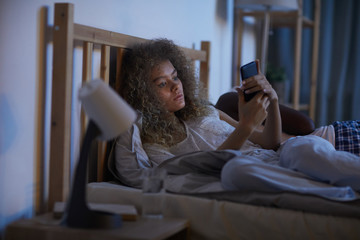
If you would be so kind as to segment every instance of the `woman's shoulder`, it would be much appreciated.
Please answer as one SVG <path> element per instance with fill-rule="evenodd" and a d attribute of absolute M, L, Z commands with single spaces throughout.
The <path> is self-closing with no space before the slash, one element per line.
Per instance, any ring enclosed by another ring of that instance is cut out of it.
<path fill-rule="evenodd" d="M 199 117 L 196 118 L 188 121 L 186 121 L 188 128 L 193 130 L 197 132 L 211 133 L 212 134 L 219 135 L 228 134 L 228 133 L 233 131 L 233 127 L 229 124 L 227 122 L 223 121 L 220 119 L 220 115 L 218 111 L 215 107 L 211 106 L 210 108 L 209 106 L 209 114 L 205 116 Z"/>
<path fill-rule="evenodd" d="M 219 119 L 219 113 L 217 109 L 213 106 L 211 105 L 209 105 L 205 107 L 207 108 L 207 109 L 203 115 L 194 117 L 186 121 L 188 123 L 196 122 L 200 122 L 206 119 L 213 118 L 217 119 L 218 117 Z"/>
<path fill-rule="evenodd" d="M 208 107 L 209 111 L 209 115 L 207 116 L 211 117 L 214 117 L 219 118 L 219 112 L 214 106 L 210 105 Z"/>

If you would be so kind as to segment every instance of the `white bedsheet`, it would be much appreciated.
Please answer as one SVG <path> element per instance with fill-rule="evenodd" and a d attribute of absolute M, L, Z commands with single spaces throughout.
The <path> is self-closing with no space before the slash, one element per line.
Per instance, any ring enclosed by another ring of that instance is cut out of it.
<path fill-rule="evenodd" d="M 164 216 L 185 218 L 189 220 L 191 232 L 190 239 L 302 239 L 359 239 L 360 233 L 360 219 L 340 217 L 319 214 L 307 213 L 292 210 L 258 206 L 202 198 L 189 196 L 165 193 L 165 201 Z M 133 204 L 141 213 L 141 197 L 142 195 L 140 190 L 115 184 L 102 182 L 103 183 L 92 183 L 88 184 L 88 201 L 98 203 L 106 203 Z"/>

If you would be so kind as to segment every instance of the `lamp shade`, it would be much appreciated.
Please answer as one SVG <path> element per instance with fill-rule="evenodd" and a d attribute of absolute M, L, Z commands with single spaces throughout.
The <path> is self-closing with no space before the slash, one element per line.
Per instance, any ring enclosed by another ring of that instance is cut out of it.
<path fill-rule="evenodd" d="M 285 11 L 294 10 L 298 9 L 298 5 L 297 0 L 236 0 L 235 3 L 235 7 L 254 11 L 261 11 L 265 10 L 276 11 Z"/>
<path fill-rule="evenodd" d="M 96 79 L 90 81 L 80 88 L 79 93 L 79 98 L 81 101 L 84 109 L 89 118 L 95 122 L 101 132 L 98 139 L 105 140 L 109 140 L 116 137 L 123 132 L 130 128 L 136 118 L 136 114 L 134 110 L 111 88 L 100 79 Z"/>

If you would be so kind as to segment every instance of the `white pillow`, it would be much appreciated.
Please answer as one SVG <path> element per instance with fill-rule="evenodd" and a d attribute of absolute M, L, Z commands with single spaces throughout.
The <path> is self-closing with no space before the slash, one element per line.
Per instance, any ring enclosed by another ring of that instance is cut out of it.
<path fill-rule="evenodd" d="M 113 144 L 109 158 L 109 169 L 116 178 L 122 183 L 129 186 L 141 188 L 142 180 L 141 176 L 144 169 L 151 168 L 152 164 L 143 148 L 140 136 L 140 132 L 142 121 L 141 115 L 138 113 L 138 118 L 129 130 L 119 136 Z"/>

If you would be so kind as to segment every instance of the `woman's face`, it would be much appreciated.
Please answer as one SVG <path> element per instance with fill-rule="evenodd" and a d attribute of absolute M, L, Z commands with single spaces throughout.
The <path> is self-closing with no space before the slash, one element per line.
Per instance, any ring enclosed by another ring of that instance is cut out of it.
<path fill-rule="evenodd" d="M 151 73 L 151 84 L 154 88 L 160 101 L 164 104 L 164 106 L 169 112 L 173 113 L 185 107 L 185 102 L 181 80 L 177 76 L 177 71 L 169 60 L 166 60 L 155 66 Z"/>

